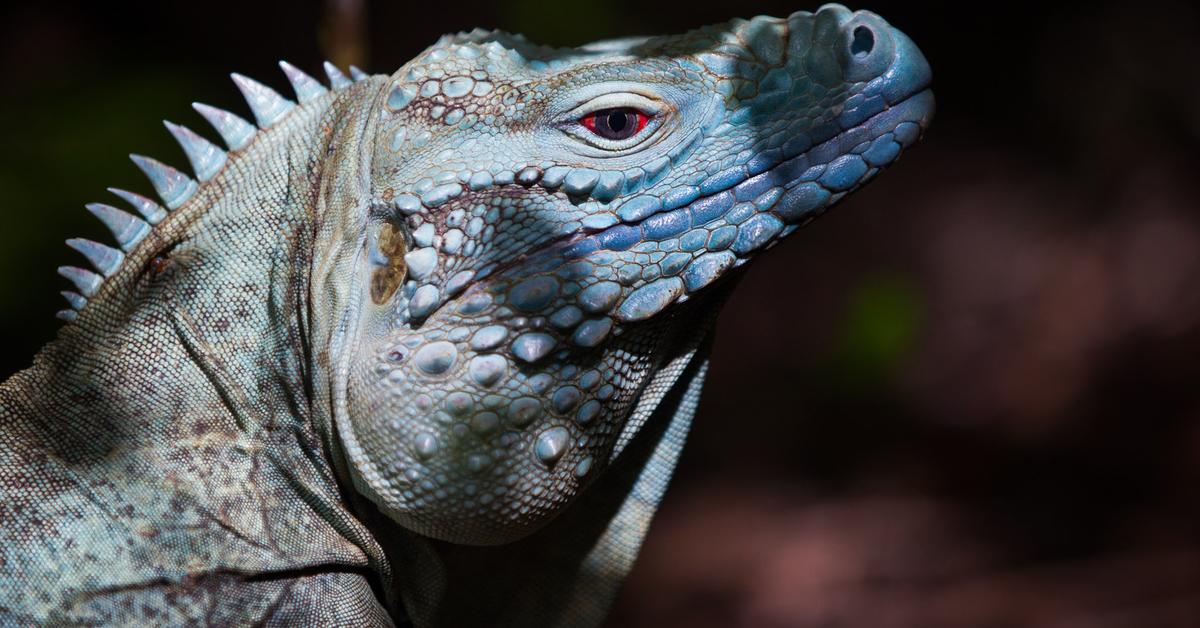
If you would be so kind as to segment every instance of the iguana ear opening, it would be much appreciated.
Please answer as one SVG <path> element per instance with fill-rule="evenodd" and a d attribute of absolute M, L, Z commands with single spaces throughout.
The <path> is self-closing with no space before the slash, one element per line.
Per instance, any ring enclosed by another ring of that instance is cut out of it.
<path fill-rule="evenodd" d="M 388 302 L 407 277 L 407 265 L 404 258 L 408 251 L 405 237 L 400 228 L 392 222 L 385 222 L 377 228 L 374 245 L 378 258 L 379 266 L 371 273 L 371 298 L 376 305 L 382 305 Z"/>

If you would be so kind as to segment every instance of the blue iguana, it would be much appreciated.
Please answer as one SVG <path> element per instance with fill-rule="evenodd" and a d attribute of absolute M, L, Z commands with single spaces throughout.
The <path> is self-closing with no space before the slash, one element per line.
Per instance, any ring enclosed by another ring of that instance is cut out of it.
<path fill-rule="evenodd" d="M 87 206 L 112 232 L 117 245 L 70 239 L 94 269 L 59 268 L 73 284 L 63 328 L 26 369 L 0 385 L 0 624 L 116 624 L 593 625 L 600 623 L 634 557 L 674 467 L 698 401 L 715 316 L 745 263 L 845 197 L 918 140 L 933 114 L 929 66 L 911 40 L 873 14 L 828 5 L 815 12 L 735 21 L 674 36 L 619 39 L 565 50 L 538 46 L 517 35 L 479 30 L 445 37 L 391 75 L 344 74 L 327 63 L 328 86 L 283 62 L 295 99 L 235 73 L 255 122 L 197 103 L 229 150 L 168 121 L 196 173 L 194 178 L 148 157 L 134 156 L 160 200 L 112 189 L 133 211 L 98 203 Z"/>

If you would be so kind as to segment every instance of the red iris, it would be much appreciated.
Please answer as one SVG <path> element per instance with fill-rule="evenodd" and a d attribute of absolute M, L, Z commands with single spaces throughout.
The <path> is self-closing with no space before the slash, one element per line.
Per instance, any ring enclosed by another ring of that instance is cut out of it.
<path fill-rule="evenodd" d="M 609 140 L 620 140 L 627 139 L 635 135 L 643 129 L 650 119 L 648 115 L 636 109 L 625 107 L 599 110 L 588 114 L 579 120 L 581 124 L 594 134 Z"/>

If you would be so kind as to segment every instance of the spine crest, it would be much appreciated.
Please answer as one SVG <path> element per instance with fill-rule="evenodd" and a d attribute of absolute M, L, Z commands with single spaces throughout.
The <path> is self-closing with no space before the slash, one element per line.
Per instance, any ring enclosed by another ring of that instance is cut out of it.
<path fill-rule="evenodd" d="M 130 158 L 146 175 L 161 200 L 162 205 L 142 195 L 116 188 L 108 190 L 130 205 L 139 215 L 102 203 L 89 203 L 85 207 L 104 224 L 114 237 L 118 248 L 83 238 L 67 239 L 68 246 L 82 254 L 97 272 L 73 266 L 59 267 L 58 274 L 70 281 L 75 289 L 61 292 L 71 309 L 59 311 L 57 317 L 68 322 L 76 320 L 78 314 L 98 292 L 105 278 L 115 274 L 131 251 L 173 210 L 179 208 L 195 195 L 200 186 L 216 177 L 223 169 L 229 158 L 228 153 L 212 142 L 187 127 L 164 120 L 164 125 L 181 146 L 196 175 L 195 181 L 184 173 L 152 158 L 134 154 Z M 193 103 L 193 108 L 210 123 L 230 151 L 240 151 L 248 147 L 260 129 L 267 130 L 296 108 L 297 104 L 269 87 L 235 72 L 231 77 L 244 97 L 257 123 L 257 127 L 236 114 L 201 103 Z M 279 61 L 280 66 L 293 89 L 300 106 L 318 99 L 332 90 L 339 91 L 366 77 L 359 68 L 349 67 L 353 81 L 331 63 L 325 62 L 323 67 L 330 84 L 328 89 L 314 78 L 285 61 Z"/>

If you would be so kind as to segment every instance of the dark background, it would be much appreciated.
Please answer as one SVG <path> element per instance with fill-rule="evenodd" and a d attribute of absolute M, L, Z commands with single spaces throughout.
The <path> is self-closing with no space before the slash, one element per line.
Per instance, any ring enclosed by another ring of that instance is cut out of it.
<path fill-rule="evenodd" d="M 1200 17 L 1189 5 L 1154 1 L 1098 4 L 981 3 L 974 9 L 946 3 L 866 2 L 919 43 L 934 68 L 939 114 L 924 143 L 836 211 L 755 262 L 721 319 L 706 395 L 675 481 L 615 611 L 612 626 L 1200 626 L 1200 170 Z M 481 26 L 519 31 L 542 43 L 571 44 L 626 34 L 662 33 L 759 13 L 780 15 L 815 4 L 763 2 L 530 1 L 414 3 L 356 1 L 248 3 L 222 0 L 190 3 L 28 2 L 0 13 L 0 119 L 4 122 L 0 160 L 0 376 L 22 369 L 59 326 L 56 265 L 81 262 L 61 241 L 73 236 L 108 238 L 81 205 L 108 198 L 104 186 L 151 189 L 124 156 L 133 150 L 184 167 L 183 155 L 157 121 L 164 117 L 213 135 L 188 105 L 194 99 L 246 113 L 225 74 L 240 71 L 289 92 L 275 62 L 282 57 L 317 75 L 323 57 L 389 73 L 444 33 Z"/>

